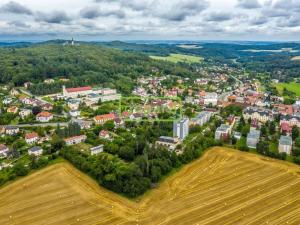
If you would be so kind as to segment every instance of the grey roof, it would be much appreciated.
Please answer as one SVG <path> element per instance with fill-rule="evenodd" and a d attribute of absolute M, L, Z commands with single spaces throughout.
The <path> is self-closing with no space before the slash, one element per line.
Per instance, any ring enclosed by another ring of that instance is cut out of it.
<path fill-rule="evenodd" d="M 259 139 L 260 137 L 260 131 L 258 130 L 250 130 L 250 131 L 247 136 L 247 139 Z"/>
<path fill-rule="evenodd" d="M 4 129 L 9 130 L 14 130 L 19 129 L 19 127 L 15 126 L 8 126 Z"/>
<path fill-rule="evenodd" d="M 292 119 L 294 119 L 298 121 L 300 121 L 300 115 L 294 114 L 296 115 L 283 115 L 281 116 L 281 120 L 285 120 L 288 121 Z"/>
<path fill-rule="evenodd" d="M 42 148 L 38 146 L 35 146 L 31 148 L 28 150 L 31 152 L 36 152 L 42 150 Z"/>
<path fill-rule="evenodd" d="M 160 142 L 173 143 L 175 143 L 175 141 L 173 137 L 161 136 L 159 139 Z"/>
<path fill-rule="evenodd" d="M 226 132 L 229 128 L 230 130 L 230 126 L 226 124 L 221 124 L 221 126 L 217 128 L 217 131 Z"/>
<path fill-rule="evenodd" d="M 90 148 L 91 151 L 100 150 L 98 149 L 103 149 L 104 145 L 100 145 L 95 147 Z"/>
<path fill-rule="evenodd" d="M 290 145 L 291 147 L 293 140 L 292 142 L 292 138 L 289 136 L 281 136 L 279 142 L 280 145 Z"/>
<path fill-rule="evenodd" d="M 268 109 L 261 108 L 255 107 L 248 107 L 244 110 L 244 114 L 250 114 L 257 113 L 261 115 L 262 116 L 268 116 L 272 115 L 272 111 Z"/>

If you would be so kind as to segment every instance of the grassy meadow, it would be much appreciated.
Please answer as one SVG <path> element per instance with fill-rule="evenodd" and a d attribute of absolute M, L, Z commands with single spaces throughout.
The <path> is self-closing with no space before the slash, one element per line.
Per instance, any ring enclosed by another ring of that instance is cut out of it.
<path fill-rule="evenodd" d="M 181 62 L 190 63 L 200 63 L 204 60 L 203 59 L 202 57 L 188 55 L 178 54 L 170 54 L 170 55 L 165 57 L 159 56 L 149 56 L 153 59 L 159 60 L 163 60 L 175 63 Z"/>
<path fill-rule="evenodd" d="M 300 84 L 295 82 L 291 82 L 289 83 L 279 83 L 275 85 L 280 94 L 282 94 L 284 88 L 285 88 L 289 91 L 296 93 L 297 96 L 300 96 Z"/>

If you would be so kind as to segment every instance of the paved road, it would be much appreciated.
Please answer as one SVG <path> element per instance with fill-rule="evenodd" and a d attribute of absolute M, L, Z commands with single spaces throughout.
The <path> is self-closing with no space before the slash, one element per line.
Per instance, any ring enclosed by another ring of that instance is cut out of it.
<path fill-rule="evenodd" d="M 62 127 L 64 127 L 69 126 L 67 125 L 71 122 L 59 122 L 59 123 L 46 123 L 30 124 L 25 124 L 9 125 L 1 125 L 2 127 L 6 127 L 13 126 L 21 128 L 24 127 L 45 127 L 49 126 L 52 127 L 56 127 L 57 125 L 58 124 Z"/>

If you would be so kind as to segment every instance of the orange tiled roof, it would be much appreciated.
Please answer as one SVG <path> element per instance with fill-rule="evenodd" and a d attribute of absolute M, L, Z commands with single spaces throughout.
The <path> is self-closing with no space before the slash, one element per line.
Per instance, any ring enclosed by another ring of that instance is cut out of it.
<path fill-rule="evenodd" d="M 66 91 L 70 93 L 75 92 L 79 92 L 92 90 L 93 89 L 89 86 L 85 86 L 85 87 L 69 88 L 67 88 Z"/>
<path fill-rule="evenodd" d="M 111 120 L 115 119 L 115 114 L 111 113 L 112 114 L 99 115 L 95 117 L 95 120 L 99 121 L 103 120 L 107 120 L 111 119 Z"/>
<path fill-rule="evenodd" d="M 31 132 L 33 133 L 29 133 L 25 135 L 25 139 L 30 139 L 38 137 L 38 134 L 35 132 Z"/>
<path fill-rule="evenodd" d="M 39 117 L 50 117 L 53 115 L 51 113 L 43 111 L 43 112 L 40 113 L 36 116 Z"/>

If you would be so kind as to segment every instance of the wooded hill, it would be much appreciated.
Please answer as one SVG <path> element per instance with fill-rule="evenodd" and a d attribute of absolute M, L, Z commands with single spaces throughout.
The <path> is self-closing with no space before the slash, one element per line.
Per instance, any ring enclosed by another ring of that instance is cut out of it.
<path fill-rule="evenodd" d="M 61 89 L 61 83 L 46 85 L 41 82 L 48 78 L 67 78 L 71 80 L 65 86 L 98 85 L 103 85 L 115 87 L 125 94 L 131 92 L 132 79 L 142 75 L 148 75 L 153 74 L 153 68 L 157 69 L 163 74 L 172 74 L 182 76 L 191 76 L 191 72 L 188 65 L 177 65 L 150 59 L 147 55 L 135 52 L 127 52 L 111 48 L 90 44 L 83 43 L 78 46 L 64 46 L 60 43 L 51 43 L 36 44 L 26 47 L 14 47 L 0 48 L 0 83 L 5 84 L 11 84 L 16 86 L 20 86 L 27 82 L 32 82 L 36 84 L 30 89 L 36 94 L 46 94 L 53 93 Z"/>

